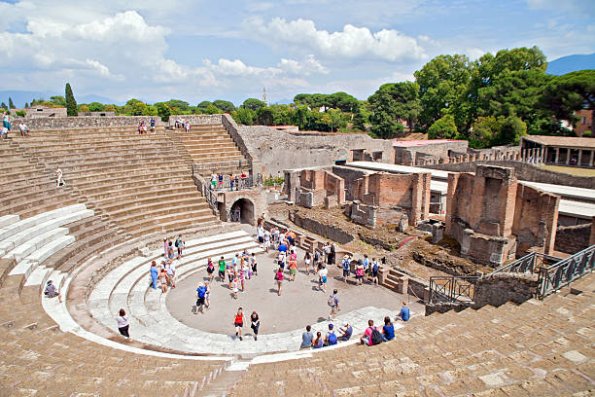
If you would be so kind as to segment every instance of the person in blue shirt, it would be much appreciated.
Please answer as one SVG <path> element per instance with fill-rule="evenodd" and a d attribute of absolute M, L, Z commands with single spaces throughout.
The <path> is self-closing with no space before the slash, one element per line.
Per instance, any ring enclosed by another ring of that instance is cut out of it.
<path fill-rule="evenodd" d="M 408 307 L 406 302 L 402 302 L 402 307 L 397 317 L 397 320 L 408 321 L 409 321 L 410 317 L 410 310 Z"/>
<path fill-rule="evenodd" d="M 157 284 L 159 272 L 158 273 L 157 265 L 155 261 L 152 261 L 151 268 L 150 267 L 151 286 L 153 289 L 157 289 Z"/>
<path fill-rule="evenodd" d="M 324 340 L 320 331 L 318 331 L 316 335 L 316 337 L 312 344 L 312 347 L 316 349 L 317 348 L 322 348 L 324 345 Z"/>
<path fill-rule="evenodd" d="M 351 325 L 349 323 L 345 323 L 343 327 L 339 329 L 339 334 L 341 335 L 340 339 L 343 341 L 348 341 L 351 337 L 353 333 L 353 329 Z"/>
<path fill-rule="evenodd" d="M 395 333 L 394 326 L 391 322 L 389 317 L 387 315 L 384 319 L 384 325 L 382 328 L 382 335 L 385 342 L 391 340 L 395 338 Z"/>
<path fill-rule="evenodd" d="M 337 337 L 334 331 L 334 326 L 332 323 L 327 326 L 329 330 L 325 338 L 325 345 L 329 346 L 334 345 L 336 345 L 338 341 Z"/>

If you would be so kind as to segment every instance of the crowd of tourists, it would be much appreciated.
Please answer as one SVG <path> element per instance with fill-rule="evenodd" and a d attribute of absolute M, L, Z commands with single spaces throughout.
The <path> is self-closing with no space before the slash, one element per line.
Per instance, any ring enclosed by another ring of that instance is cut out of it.
<path fill-rule="evenodd" d="M 189 132 L 191 128 L 191 125 L 189 121 L 188 120 L 176 118 L 174 121 L 174 129 L 182 129 L 186 132 Z"/>
<path fill-rule="evenodd" d="M 250 188 L 248 181 L 249 181 L 249 177 L 247 173 L 243 170 L 238 174 L 233 174 L 225 175 L 221 173 L 219 174 L 212 174 L 210 181 L 210 190 L 218 190 L 229 189 L 229 191 L 237 191 L 245 189 Z"/>

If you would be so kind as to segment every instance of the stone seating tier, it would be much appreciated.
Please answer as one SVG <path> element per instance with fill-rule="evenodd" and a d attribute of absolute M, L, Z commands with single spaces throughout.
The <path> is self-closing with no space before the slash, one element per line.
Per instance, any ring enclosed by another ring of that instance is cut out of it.
<path fill-rule="evenodd" d="M 302 396 L 357 396 L 380 395 L 419 396 L 425 395 L 474 396 L 584 396 L 592 392 L 593 350 L 591 343 L 595 334 L 592 330 L 594 277 L 590 276 L 575 283 L 574 288 L 583 291 L 580 295 L 573 295 L 568 289 L 543 301 L 531 300 L 519 306 L 510 302 L 499 308 L 487 306 L 477 311 L 469 309 L 459 313 L 452 311 L 445 314 L 436 314 L 411 324 L 398 333 L 395 341 L 374 347 L 356 346 L 325 352 L 309 359 L 251 366 L 229 395 L 236 396 L 248 396 L 266 387 L 271 396 L 286 395 L 287 390 L 299 390 Z"/>

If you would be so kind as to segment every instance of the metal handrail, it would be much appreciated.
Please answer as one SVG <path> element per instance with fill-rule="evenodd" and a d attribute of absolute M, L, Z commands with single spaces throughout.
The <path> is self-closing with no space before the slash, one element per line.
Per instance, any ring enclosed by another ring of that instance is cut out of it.
<path fill-rule="evenodd" d="M 513 273 L 534 273 L 537 255 L 535 252 L 532 252 L 507 265 L 504 265 L 494 270 L 491 274 L 506 272 Z"/>
<path fill-rule="evenodd" d="M 480 276 L 434 276 L 430 278 L 429 304 L 430 303 L 438 301 L 451 303 L 463 301 L 473 301 L 474 297 L 474 285 L 480 278 Z"/>
<path fill-rule="evenodd" d="M 542 299 L 574 281 L 589 272 L 592 272 L 595 266 L 595 244 L 563 260 L 546 267 L 541 268 L 539 272 L 539 288 L 538 297 Z"/>

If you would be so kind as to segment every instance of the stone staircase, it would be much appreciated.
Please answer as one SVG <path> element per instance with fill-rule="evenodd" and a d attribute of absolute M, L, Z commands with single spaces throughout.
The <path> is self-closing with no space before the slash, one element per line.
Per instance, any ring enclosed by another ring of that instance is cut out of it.
<path fill-rule="evenodd" d="M 113 221 L 133 237 L 156 233 L 169 233 L 215 222 L 215 217 L 191 178 L 192 172 L 189 164 L 177 161 L 179 153 L 163 130 L 140 136 L 130 129 L 122 128 L 97 128 L 86 130 L 37 131 L 28 138 L 17 137 L 12 140 L 17 148 L 32 158 L 48 172 L 54 172 L 58 168 L 62 169 L 67 186 L 76 195 L 79 202 L 83 202 L 104 219 Z"/>
<path fill-rule="evenodd" d="M 227 175 L 249 170 L 249 164 L 232 138 L 222 124 L 214 124 L 210 125 L 196 125 L 187 133 L 179 129 L 169 134 L 186 152 L 193 162 L 199 166 L 201 175 L 207 177 L 214 173 Z"/>
<path fill-rule="evenodd" d="M 593 379 L 595 359 L 592 345 L 595 335 L 593 328 L 595 278 L 591 275 L 543 301 L 531 300 L 521 305 L 508 303 L 498 308 L 487 306 L 479 310 L 468 309 L 458 313 L 453 311 L 415 320 L 398 332 L 396 340 L 376 347 L 356 346 L 321 353 L 312 358 L 251 366 L 229 395 L 235 396 L 250 396 L 257 390 L 267 390 L 267 395 L 276 396 L 292 395 L 298 391 L 301 396 L 364 396 L 377 395 L 422 396 L 580 396 L 594 395 L 595 383 Z"/>

